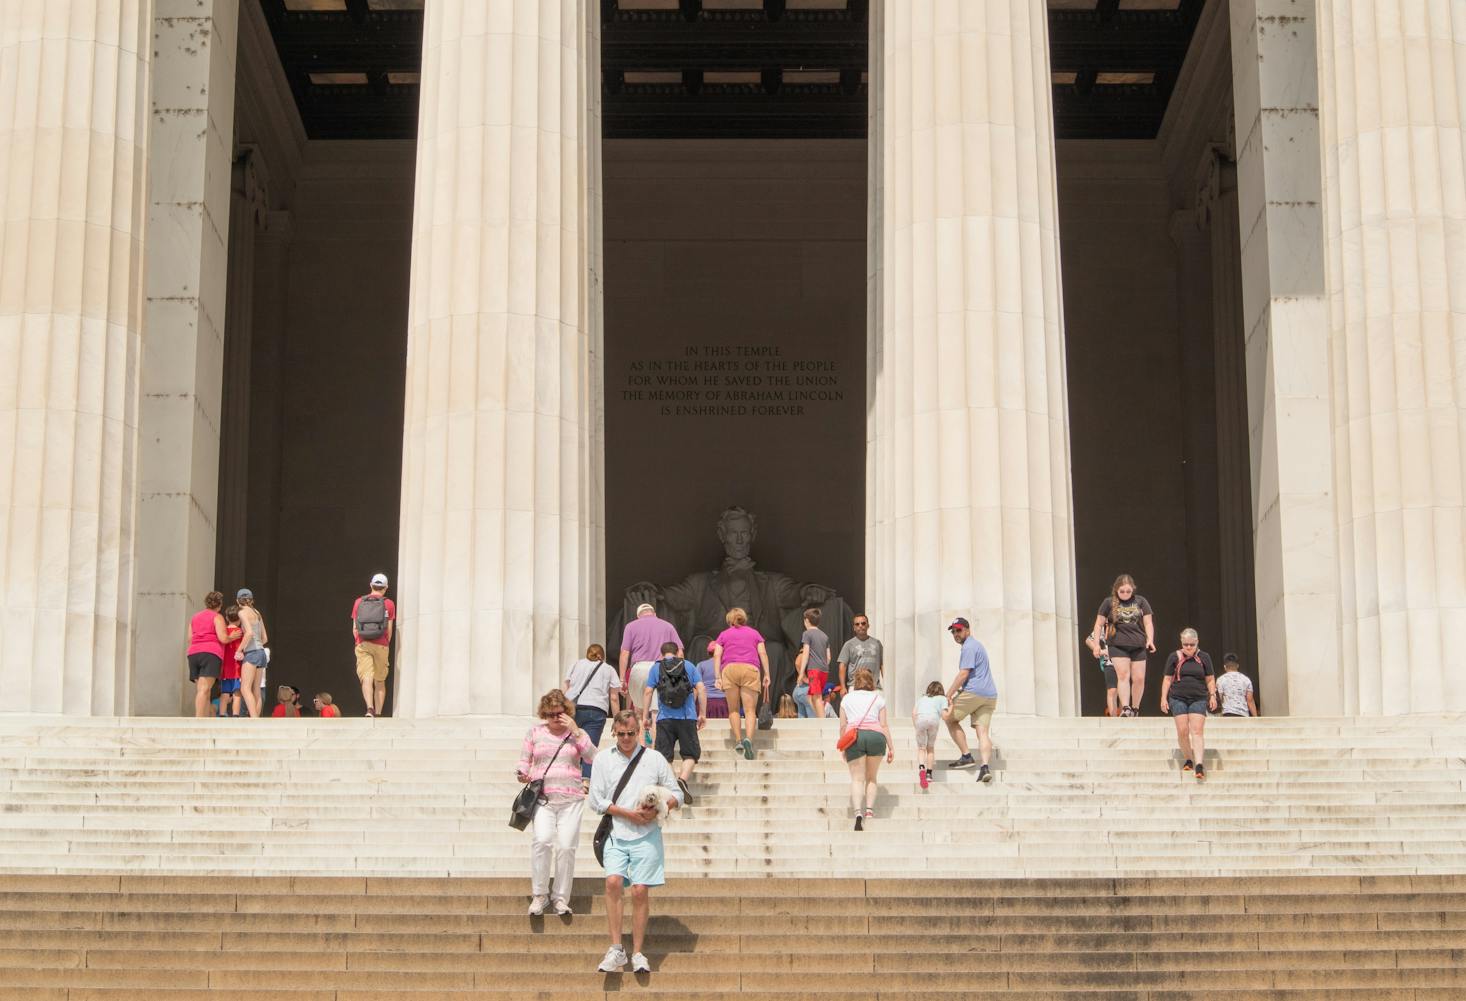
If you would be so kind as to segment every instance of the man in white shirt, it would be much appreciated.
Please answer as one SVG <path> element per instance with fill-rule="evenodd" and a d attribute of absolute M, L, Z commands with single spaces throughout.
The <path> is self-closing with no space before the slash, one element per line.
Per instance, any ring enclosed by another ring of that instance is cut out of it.
<path fill-rule="evenodd" d="M 638 808 L 637 802 L 646 786 L 659 785 L 672 791 L 674 799 L 669 808 L 674 809 L 683 804 L 682 795 L 667 759 L 651 748 L 638 751 L 639 723 L 635 710 L 621 710 L 613 719 L 614 748 L 594 758 L 589 795 L 590 809 L 613 817 L 612 831 L 604 846 L 608 925 L 610 945 L 598 969 L 602 972 L 620 972 L 629 959 L 622 943 L 622 888 L 630 881 L 633 908 L 631 965 L 634 973 L 650 973 L 650 966 L 642 950 L 649 916 L 649 889 L 665 884 L 663 843 L 655 809 Z M 641 753 L 636 768 L 620 795 L 612 801 L 617 785 L 637 754 Z"/>

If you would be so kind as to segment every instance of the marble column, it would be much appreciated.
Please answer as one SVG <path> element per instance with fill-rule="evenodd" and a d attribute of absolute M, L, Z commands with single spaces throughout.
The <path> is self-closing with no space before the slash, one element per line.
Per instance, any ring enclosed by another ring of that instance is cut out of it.
<path fill-rule="evenodd" d="M 1219 614 L 1220 634 L 1256 679 L 1257 659 L 1251 472 L 1247 416 L 1246 353 L 1240 309 L 1242 301 L 1235 164 L 1228 148 L 1214 148 L 1209 155 L 1210 165 L 1198 194 L 1197 210 L 1208 232 L 1211 275 L 1210 296 L 1213 378 L 1216 403 L 1217 532 L 1220 587 Z"/>
<path fill-rule="evenodd" d="M 0 634 L 6 639 L 0 679 L 5 711 L 99 715 L 127 712 L 133 624 L 133 533 L 144 234 L 150 26 L 146 3 L 67 0 L 2 0 L 0 6 L 0 382 Z"/>
<path fill-rule="evenodd" d="M 1351 711 L 1375 715 L 1466 709 L 1457 663 L 1466 644 L 1466 367 L 1466 136 L 1466 13 L 1458 2 L 1385 3 L 1319 3 L 1318 24 L 1328 288 L 1327 332 L 1333 364 L 1333 424 L 1339 560 L 1341 654 Z"/>
<path fill-rule="evenodd" d="M 247 574 L 249 489 L 250 475 L 252 373 L 257 229 L 265 223 L 268 207 L 261 159 L 255 147 L 244 147 L 235 157 L 232 174 L 228 251 L 229 265 L 221 398 L 220 447 L 216 556 L 216 576 L 223 587 L 245 583 L 253 588 L 261 586 Z"/>
<path fill-rule="evenodd" d="M 152 27 L 153 67 L 149 123 L 147 276 L 139 422 L 137 537 L 137 628 L 134 655 L 134 713 L 174 715 L 192 699 L 182 681 L 179 640 L 190 614 L 201 606 L 204 595 L 214 588 L 221 399 L 231 183 L 238 0 L 154 0 Z M 259 595 L 262 607 L 268 609 L 269 595 Z"/>
<path fill-rule="evenodd" d="M 1269 714 L 1322 715 L 1350 711 L 1340 673 L 1338 622 L 1339 572 L 1335 525 L 1327 305 L 1325 293 L 1314 0 L 1233 0 L 1230 6 L 1237 147 L 1237 180 L 1252 496 L 1260 687 Z"/>
<path fill-rule="evenodd" d="M 592 446 L 600 434 L 599 145 L 598 5 L 565 0 L 486 4 L 476 0 L 434 0 L 426 8 L 410 295 L 400 556 L 396 595 L 401 608 L 396 713 L 413 717 L 531 711 L 539 694 L 554 685 L 603 620 L 599 455 Z"/>
<path fill-rule="evenodd" d="M 870 374 L 871 413 L 868 429 L 868 608 L 889 660 L 907 679 L 897 697 L 897 713 L 907 711 L 918 687 L 955 672 L 956 649 L 944 628 L 954 615 L 966 616 L 990 653 L 1005 711 L 1055 716 L 1078 713 L 1077 643 L 1055 164 L 1046 8 L 1029 0 L 989 0 L 983 3 L 894 0 L 872 4 Z"/>

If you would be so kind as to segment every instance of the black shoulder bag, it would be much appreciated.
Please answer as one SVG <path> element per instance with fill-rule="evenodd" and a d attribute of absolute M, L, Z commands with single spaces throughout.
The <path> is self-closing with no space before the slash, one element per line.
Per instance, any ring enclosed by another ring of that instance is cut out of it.
<path fill-rule="evenodd" d="M 565 745 L 569 742 L 574 731 L 563 739 L 540 778 L 527 782 L 512 802 L 509 826 L 517 830 L 524 830 L 531 824 L 539 806 L 544 802 L 543 786 L 545 777 Z"/>
<path fill-rule="evenodd" d="M 606 812 L 601 819 L 593 837 L 593 850 L 598 863 L 603 865 L 604 846 L 612 831 L 613 821 L 610 811 L 625 789 L 641 758 L 646 748 L 640 748 L 631 760 L 616 787 Z"/>

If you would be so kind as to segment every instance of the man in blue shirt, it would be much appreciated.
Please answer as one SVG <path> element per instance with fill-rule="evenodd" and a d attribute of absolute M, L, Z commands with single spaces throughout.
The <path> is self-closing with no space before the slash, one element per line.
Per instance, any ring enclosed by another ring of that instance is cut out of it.
<path fill-rule="evenodd" d="M 997 691 L 985 648 L 971 633 L 968 621 L 958 616 L 947 628 L 960 648 L 958 673 L 946 694 L 951 706 L 947 721 L 949 733 L 961 752 L 960 757 L 948 765 L 953 768 L 971 767 L 975 764 L 961 726 L 962 721 L 970 716 L 979 742 L 981 765 L 977 779 L 984 783 L 991 782 L 992 776 L 989 765 L 992 747 L 990 737 L 991 719 L 997 705 Z"/>
<path fill-rule="evenodd" d="M 643 697 L 643 714 L 648 713 L 664 672 L 671 672 L 674 677 L 679 669 L 686 675 L 687 683 L 679 689 L 685 693 L 683 702 L 677 706 L 670 705 L 666 697 L 659 698 L 660 707 L 656 725 L 655 749 L 671 763 L 675 750 L 680 746 L 682 756 L 677 772 L 677 783 L 686 804 L 691 805 L 694 800 L 689 790 L 689 781 L 700 754 L 699 732 L 706 724 L 706 690 L 697 667 L 679 656 L 677 644 L 668 641 L 661 648 L 662 659 L 653 663 L 647 676 Z"/>

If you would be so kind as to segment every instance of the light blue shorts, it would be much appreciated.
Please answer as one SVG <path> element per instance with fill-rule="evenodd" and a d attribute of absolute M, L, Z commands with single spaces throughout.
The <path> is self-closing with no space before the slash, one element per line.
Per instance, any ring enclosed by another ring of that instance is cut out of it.
<path fill-rule="evenodd" d="M 665 884 L 664 849 L 660 828 L 640 838 L 623 841 L 613 836 L 607 839 L 604 850 L 604 869 L 607 876 L 620 875 L 625 883 L 653 887 Z"/>

